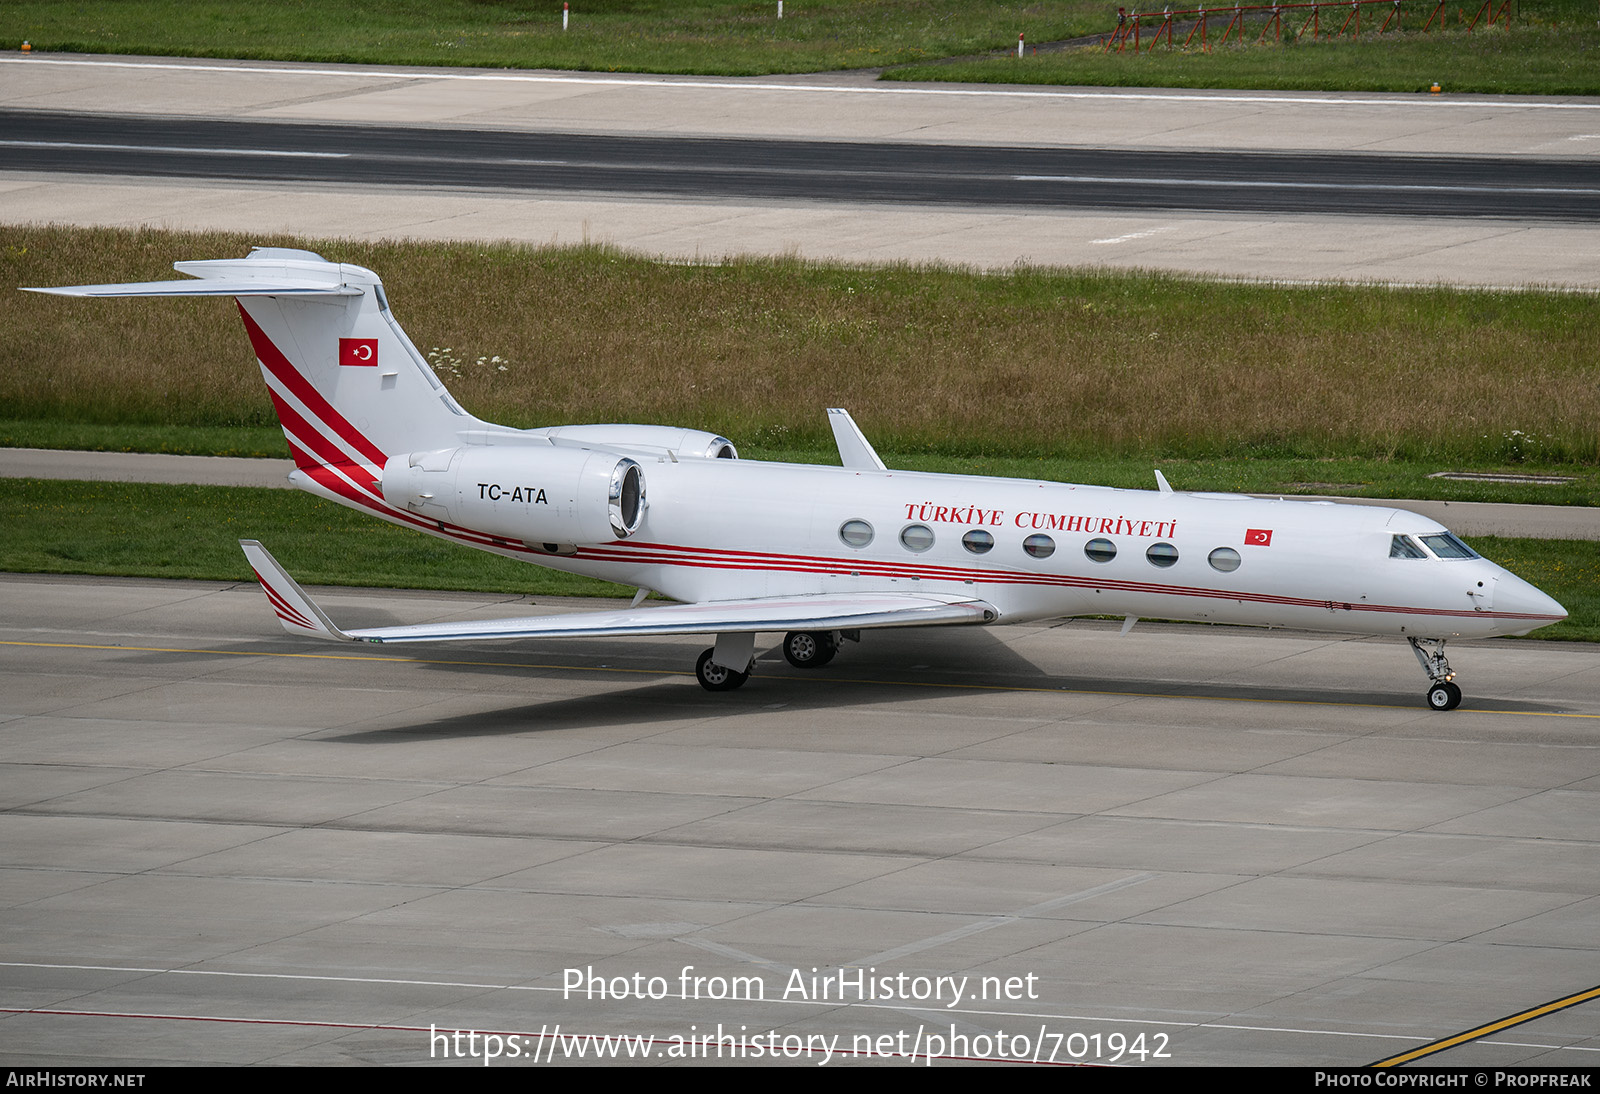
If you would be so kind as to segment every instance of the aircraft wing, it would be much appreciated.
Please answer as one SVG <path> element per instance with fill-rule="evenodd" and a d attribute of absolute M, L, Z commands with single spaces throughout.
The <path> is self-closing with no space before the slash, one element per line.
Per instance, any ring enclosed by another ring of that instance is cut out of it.
<path fill-rule="evenodd" d="M 346 641 L 389 643 L 568 637 L 591 637 L 841 630 L 945 624 L 981 624 L 995 621 L 1000 613 L 991 605 L 979 599 L 937 594 L 827 594 L 736 600 L 542 616 L 345 630 L 336 626 L 257 541 L 245 540 L 240 543 L 280 621 L 288 632 Z"/>

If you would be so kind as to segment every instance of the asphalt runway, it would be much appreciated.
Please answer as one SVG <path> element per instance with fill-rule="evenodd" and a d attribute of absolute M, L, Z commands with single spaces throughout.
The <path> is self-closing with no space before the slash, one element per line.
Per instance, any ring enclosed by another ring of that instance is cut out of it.
<path fill-rule="evenodd" d="M 0 174 L 0 216 L 7 222 L 279 233 L 328 238 L 603 243 L 674 261 L 703 262 L 754 255 L 850 262 L 937 262 L 1000 270 L 1023 264 L 1141 269 L 1286 282 L 1346 280 L 1501 287 L 1541 285 L 1600 291 L 1600 224 L 1593 216 L 1594 165 L 1600 152 L 1600 100 L 1577 97 L 1437 96 L 888 84 L 860 72 L 757 80 L 41 55 L 0 57 L 0 106 L 14 117 L 49 115 L 58 135 L 114 114 L 132 135 L 167 126 L 174 135 L 247 124 L 236 132 L 343 132 L 351 148 L 230 148 L 231 155 L 155 152 L 110 130 L 103 140 L 42 138 L 46 143 L 120 145 L 101 149 L 8 146 Z M 425 133 L 393 158 L 355 156 L 362 170 L 341 178 L 342 156 L 393 130 Z M 810 148 L 810 167 L 765 157 Z M 427 152 L 435 141 L 461 152 L 458 164 Z M 460 133 L 491 148 L 460 148 Z M 647 165 L 664 148 L 671 163 Z"/>
<path fill-rule="evenodd" d="M 1600 960 L 1600 878 L 1595 835 L 1600 786 L 1600 647 L 1502 639 L 1451 647 L 1468 699 L 1450 715 L 1423 708 L 1423 678 L 1403 643 L 1329 636 L 1143 624 L 1125 639 L 1101 623 L 870 634 L 820 673 L 769 660 L 741 692 L 709 695 L 688 674 L 699 640 L 465 646 L 394 656 L 286 636 L 254 585 L 0 576 L 0 803 L 0 1061 L 13 1065 L 429 1063 L 457 1049 L 430 1030 L 493 1032 L 509 1041 L 461 1040 L 461 1048 L 591 1060 L 616 1035 L 659 1064 L 721 1030 L 725 1054 L 833 1049 L 830 1066 L 924 1056 L 1161 1064 L 1365 1064 L 1595 986 Z M 1451 1065 L 1593 1067 L 1600 1049 L 1600 1005 L 1590 1001 L 1427 1059 Z M 341 623 L 529 612 L 517 598 L 327 590 L 323 602 Z M 835 976 L 861 968 L 878 999 L 839 1001 Z"/>
<path fill-rule="evenodd" d="M 1591 163 L 1569 159 L 1423 156 L 1060 148 L 582 134 L 408 127 L 0 111 L 0 142 L 10 170 L 264 182 L 323 183 L 665 196 L 703 200 L 793 200 L 927 206 L 1276 213 L 1304 211 L 1370 216 L 1501 217 L 1512 204 L 1530 219 L 1600 221 L 1600 186 Z"/>

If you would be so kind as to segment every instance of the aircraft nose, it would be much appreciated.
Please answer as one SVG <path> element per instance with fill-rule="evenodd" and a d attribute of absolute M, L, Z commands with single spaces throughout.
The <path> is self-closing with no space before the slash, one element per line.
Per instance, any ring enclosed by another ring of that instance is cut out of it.
<path fill-rule="evenodd" d="M 1496 613 L 1540 617 L 1529 621 L 1530 629 L 1565 620 L 1568 613 L 1561 604 L 1530 583 L 1508 572 L 1501 572 L 1494 595 L 1494 609 Z"/>

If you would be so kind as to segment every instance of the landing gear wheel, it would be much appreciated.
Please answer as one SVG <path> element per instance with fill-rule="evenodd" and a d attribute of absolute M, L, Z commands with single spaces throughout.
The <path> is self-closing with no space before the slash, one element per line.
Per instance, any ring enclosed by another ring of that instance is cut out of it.
<path fill-rule="evenodd" d="M 732 691 L 742 686 L 748 678 L 749 672 L 738 672 L 715 663 L 711 660 L 715 647 L 706 649 L 699 657 L 696 666 L 696 677 L 702 687 L 709 691 Z"/>
<path fill-rule="evenodd" d="M 832 632 L 789 632 L 785 637 L 782 645 L 784 656 L 791 665 L 798 668 L 819 668 L 828 664 L 835 656 L 837 648 Z"/>
<path fill-rule="evenodd" d="M 1446 681 L 1437 683 L 1430 688 L 1427 694 L 1427 702 L 1432 709 L 1440 711 L 1448 711 L 1457 708 L 1461 702 L 1462 694 L 1460 688 L 1451 682 Z"/>
<path fill-rule="evenodd" d="M 1454 675 L 1444 654 L 1445 640 L 1412 636 L 1408 641 L 1422 668 L 1431 680 L 1426 700 L 1431 709 L 1445 711 L 1456 709 L 1463 698 L 1460 688 L 1452 682 Z"/>

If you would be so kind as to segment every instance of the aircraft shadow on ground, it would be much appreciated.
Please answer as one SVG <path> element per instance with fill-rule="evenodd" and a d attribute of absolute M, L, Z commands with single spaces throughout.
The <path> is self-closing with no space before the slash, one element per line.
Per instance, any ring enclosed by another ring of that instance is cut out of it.
<path fill-rule="evenodd" d="M 377 742 L 399 737 L 462 738 L 612 726 L 643 725 L 780 710 L 822 712 L 1008 691 L 1090 693 L 1133 700 L 1154 697 L 1294 704 L 1415 707 L 1422 714 L 1421 679 L 1414 690 L 1381 692 L 1308 687 L 1303 684 L 1261 685 L 1050 672 L 1040 668 L 992 632 L 974 628 L 904 629 L 868 631 L 861 643 L 846 643 L 831 666 L 803 671 L 788 665 L 775 645 L 757 643 L 757 668 L 744 688 L 711 694 L 694 683 L 692 666 L 701 646 L 680 641 L 639 638 L 438 645 L 335 647 L 326 642 L 293 639 L 234 643 L 203 651 L 132 651 L 120 661 L 142 667 L 197 661 L 236 661 L 238 654 L 286 652 L 405 660 L 416 657 L 414 668 L 449 678 L 452 690 L 471 688 L 470 677 L 494 678 L 509 706 L 432 719 L 397 713 L 383 725 L 321 739 Z M 520 676 L 592 683 L 593 694 L 523 703 L 505 683 Z M 1561 713 L 1546 704 L 1470 695 L 1460 709 L 1506 713 Z"/>
<path fill-rule="evenodd" d="M 592 681 L 595 693 L 517 704 L 500 708 L 447 717 L 410 720 L 399 714 L 390 723 L 327 739 L 376 742 L 401 736 L 446 738 L 557 731 L 598 726 L 647 725 L 777 711 L 828 712 L 863 706 L 902 704 L 1005 691 L 1088 693 L 1131 700 L 1156 697 L 1312 705 L 1396 706 L 1430 714 L 1421 703 L 1422 682 L 1413 691 L 1381 692 L 1308 688 L 1303 685 L 1260 685 L 1053 673 L 1039 668 L 996 635 L 972 628 L 868 632 L 863 643 L 847 643 L 831 666 L 806 671 L 789 666 L 774 646 L 758 644 L 757 667 L 748 684 L 734 692 L 709 693 L 693 682 L 691 665 L 697 646 L 648 639 L 588 640 L 555 648 L 461 647 L 417 667 L 453 678 L 457 689 L 463 676 L 491 676 L 503 682 L 523 664 L 540 677 Z M 1545 713 L 1551 708 L 1534 703 L 1469 696 L 1462 709 L 1511 713 Z"/>

